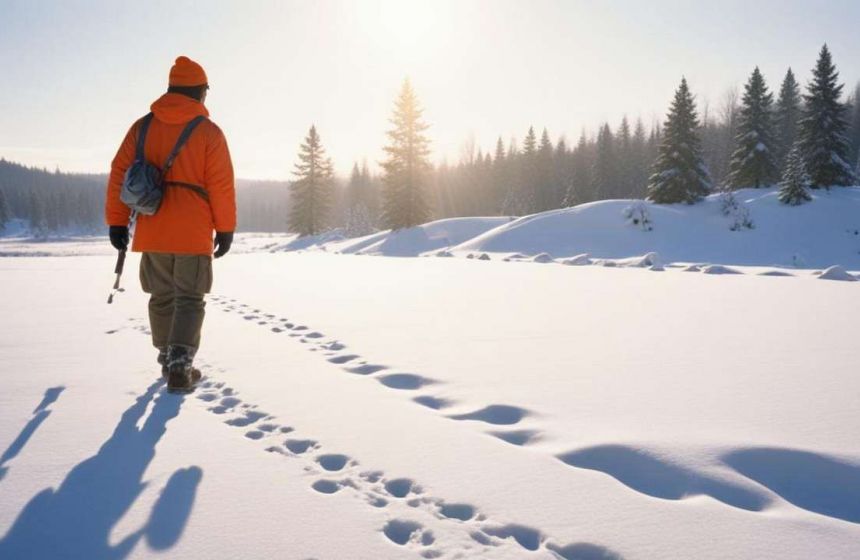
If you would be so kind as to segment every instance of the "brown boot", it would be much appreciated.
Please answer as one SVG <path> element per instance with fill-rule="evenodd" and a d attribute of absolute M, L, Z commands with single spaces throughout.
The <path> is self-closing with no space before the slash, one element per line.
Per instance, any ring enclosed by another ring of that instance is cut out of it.
<path fill-rule="evenodd" d="M 201 372 L 192 366 L 192 358 L 191 354 L 187 348 L 180 346 L 170 346 L 168 350 L 167 371 L 167 387 L 169 392 L 182 393 L 189 393 L 194 391 L 197 382 L 201 379 Z"/>

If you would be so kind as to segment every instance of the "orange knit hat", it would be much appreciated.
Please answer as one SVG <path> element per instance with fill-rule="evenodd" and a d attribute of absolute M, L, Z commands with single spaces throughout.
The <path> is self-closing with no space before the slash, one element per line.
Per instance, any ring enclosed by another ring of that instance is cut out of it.
<path fill-rule="evenodd" d="M 185 56 L 179 56 L 170 70 L 169 77 L 169 86 L 197 86 L 207 84 L 208 80 L 204 69 L 197 63 Z"/>

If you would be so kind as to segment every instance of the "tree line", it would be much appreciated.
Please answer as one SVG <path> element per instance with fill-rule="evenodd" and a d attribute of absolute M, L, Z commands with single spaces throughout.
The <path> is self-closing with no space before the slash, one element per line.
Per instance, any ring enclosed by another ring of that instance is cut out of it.
<path fill-rule="evenodd" d="M 777 92 L 772 92 L 758 68 L 753 69 L 741 96 L 731 89 L 717 107 L 697 103 L 686 80 L 682 79 L 663 123 L 648 123 L 624 116 L 616 127 L 604 122 L 592 135 L 583 131 L 574 145 L 562 137 L 554 142 L 548 130 L 530 127 L 521 140 L 500 138 L 486 151 L 469 141 L 458 162 L 430 165 L 430 144 L 417 95 L 409 82 L 405 81 L 395 102 L 379 174 L 370 172 L 367 162 L 356 162 L 348 179 L 336 177 L 317 128 L 312 126 L 300 149 L 292 181 L 237 181 L 239 228 L 245 231 L 291 231 L 310 236 L 337 227 L 354 237 L 385 228 L 405 228 L 435 218 L 483 215 L 522 215 L 604 199 L 645 198 L 662 203 L 693 202 L 716 190 L 728 193 L 737 188 L 780 185 L 780 200 L 795 205 L 810 200 L 809 190 L 856 184 L 860 163 L 860 83 L 845 100 L 832 55 L 825 44 L 804 89 L 791 69 L 787 70 Z M 33 234 L 102 232 L 105 175 L 70 174 L 25 167 L 0 158 L 0 233 L 15 219 L 25 220 Z M 729 196 L 725 204 L 735 205 Z"/>
<path fill-rule="evenodd" d="M 695 202 L 711 192 L 780 185 L 780 201 L 795 205 L 811 199 L 807 190 L 855 184 L 860 173 L 860 83 L 845 102 L 829 49 L 824 44 L 804 93 L 791 68 L 786 71 L 776 100 L 757 66 L 750 75 L 741 98 L 731 90 L 716 112 L 706 105 L 700 114 L 686 79 L 681 80 L 664 123 L 647 126 L 638 118 L 632 126 L 626 115 L 614 131 L 607 122 L 591 137 L 582 132 L 575 146 L 569 146 L 563 137 L 554 144 L 545 128 L 539 136 L 531 126 L 522 142 L 497 140 L 494 150 L 485 152 L 468 144 L 459 164 L 431 166 L 428 161 L 429 145 L 417 98 L 407 80 L 395 104 L 380 177 L 369 175 L 366 165 L 355 164 L 350 179 L 341 193 L 341 211 L 331 216 L 331 203 L 304 204 L 289 217 L 290 230 L 306 236 L 340 225 L 350 234 L 356 235 L 380 228 L 401 228 L 419 224 L 430 218 L 474 215 L 522 215 L 604 199 L 645 198 L 658 203 Z M 313 166 L 297 168 L 292 198 L 302 201 L 318 195 L 327 201 L 338 192 L 330 188 L 334 174 L 309 175 Z M 323 147 L 314 127 L 312 152 L 323 154 Z M 307 165 L 311 137 L 303 143 L 301 165 Z M 316 165 L 331 168 L 331 162 L 322 157 Z M 307 212 L 317 212 L 311 228 Z M 724 204 L 737 207 L 729 194 Z"/>

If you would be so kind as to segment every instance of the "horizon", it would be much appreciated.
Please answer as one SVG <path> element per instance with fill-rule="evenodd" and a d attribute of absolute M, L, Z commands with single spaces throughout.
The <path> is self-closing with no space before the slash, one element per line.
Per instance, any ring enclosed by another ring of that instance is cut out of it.
<path fill-rule="evenodd" d="M 584 129 L 591 137 L 604 122 L 615 130 L 623 117 L 661 123 L 681 76 L 687 76 L 700 116 L 706 105 L 716 112 L 727 90 L 741 90 L 754 66 L 760 67 L 775 94 L 787 68 L 791 67 L 804 88 L 822 43 L 829 45 L 848 96 L 860 78 L 860 72 L 848 53 L 860 51 L 860 38 L 847 23 L 860 17 L 860 6 L 845 1 L 831 2 L 826 13 L 811 2 L 761 2 L 751 6 L 737 1 L 716 7 L 679 5 L 663 1 L 657 9 L 625 1 L 600 6 L 544 1 L 524 7 L 515 2 L 395 2 L 391 0 L 269 3 L 240 6 L 220 1 L 201 14 L 189 3 L 159 3 L 145 7 L 93 2 L 80 6 L 0 0 L 5 29 L 0 34 L 0 69 L 13 86 L 0 90 L 0 156 L 23 165 L 72 173 L 105 173 L 125 131 L 166 88 L 167 72 L 175 57 L 183 53 L 204 65 L 213 88 L 207 101 L 213 120 L 226 131 L 237 177 L 248 180 L 290 181 L 298 147 L 314 123 L 339 177 L 347 177 L 354 163 L 364 160 L 376 171 L 396 95 L 404 78 L 410 78 L 424 109 L 434 164 L 457 163 L 469 144 L 488 152 L 499 138 L 520 142 L 529 127 L 547 128 L 554 143 L 562 136 L 573 144 Z M 153 28 L 161 28 L 156 44 L 128 41 Z M 672 10 L 672 26 L 663 23 L 665 10 Z M 169 22 L 159 15 L 172 10 Z"/>

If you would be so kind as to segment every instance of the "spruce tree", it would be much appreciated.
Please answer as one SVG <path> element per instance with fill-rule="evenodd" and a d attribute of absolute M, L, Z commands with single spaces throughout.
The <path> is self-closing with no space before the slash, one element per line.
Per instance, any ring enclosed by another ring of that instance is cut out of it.
<path fill-rule="evenodd" d="M 554 148 L 550 139 L 547 129 L 544 127 L 537 153 L 536 170 L 536 175 L 534 185 L 534 195 L 535 205 L 532 210 L 535 212 L 541 212 L 551 209 L 553 205 L 554 176 L 553 171 L 553 154 Z"/>
<path fill-rule="evenodd" d="M 531 213 L 535 206 L 534 196 L 537 164 L 537 139 L 533 126 L 530 126 L 524 142 L 524 146 L 522 152 L 514 152 L 515 148 L 512 144 L 508 159 L 514 168 L 515 176 L 508 190 L 503 207 L 504 213 L 510 215 L 523 215 Z"/>
<path fill-rule="evenodd" d="M 776 162 L 779 169 L 784 169 L 788 153 L 792 148 L 797 138 L 798 124 L 801 117 L 801 97 L 800 88 L 790 67 L 787 71 L 781 86 L 779 95 L 775 108 L 775 127 L 776 141 L 775 145 L 776 157 Z"/>
<path fill-rule="evenodd" d="M 315 126 L 311 126 L 309 133 L 300 147 L 299 160 L 295 165 L 294 175 L 296 179 L 291 186 L 291 204 L 288 220 L 289 231 L 304 236 L 320 234 L 325 229 L 332 202 L 333 167 L 331 161 L 326 155 Z"/>
<path fill-rule="evenodd" d="M 0 188 L 0 231 L 5 230 L 7 224 L 10 219 L 10 213 L 8 205 L 4 191 Z"/>
<path fill-rule="evenodd" d="M 809 182 L 809 179 L 804 167 L 804 163 L 801 149 L 798 142 L 790 151 L 786 161 L 786 166 L 780 186 L 778 197 L 781 202 L 790 205 L 799 205 L 812 199 L 806 188 Z"/>
<path fill-rule="evenodd" d="M 806 171 L 809 176 L 811 189 L 851 185 L 853 181 L 853 171 L 847 159 L 849 151 L 847 132 L 848 125 L 845 116 L 845 107 L 840 101 L 843 85 L 837 83 L 838 74 L 832 61 L 831 55 L 826 44 L 821 49 L 816 66 L 813 71 L 813 78 L 807 87 L 807 92 L 804 96 L 806 104 L 800 126 L 799 136 Z"/>
<path fill-rule="evenodd" d="M 597 136 L 596 153 L 593 165 L 592 182 L 592 196 L 596 199 L 608 199 L 617 198 L 618 194 L 617 177 L 618 177 L 613 135 L 609 126 L 606 122 L 600 129 Z"/>
<path fill-rule="evenodd" d="M 772 150 L 774 145 L 773 130 L 771 116 L 773 98 L 758 67 L 756 67 L 746 84 L 739 115 L 736 137 L 736 147 L 732 155 L 728 183 L 731 188 L 753 187 L 757 188 L 773 184 L 778 178 L 779 174 Z"/>
<path fill-rule="evenodd" d="M 702 158 L 697 128 L 699 124 L 694 101 L 687 84 L 683 77 L 681 83 L 676 92 L 662 132 L 662 138 L 657 159 L 653 167 L 648 186 L 648 200 L 659 203 L 673 203 L 684 202 L 692 204 L 708 194 L 711 188 L 711 180 L 706 166 Z"/>
<path fill-rule="evenodd" d="M 852 161 L 860 160 L 860 83 L 855 86 L 851 107 L 850 139 L 852 147 Z M 855 179 L 860 181 L 859 171 L 855 171 Z"/>
<path fill-rule="evenodd" d="M 631 181 L 631 197 L 640 199 L 646 197 L 646 187 L 648 179 L 648 169 L 652 163 L 648 157 L 648 152 L 647 139 L 644 125 L 641 119 L 637 119 L 631 143 L 631 148 L 630 152 L 631 162 L 630 166 L 631 172 L 630 183 Z"/>
<path fill-rule="evenodd" d="M 615 137 L 615 155 L 617 164 L 616 179 L 615 179 L 617 187 L 614 195 L 618 198 L 630 198 L 634 192 L 633 181 L 633 171 L 634 159 L 632 141 L 631 130 L 627 116 L 624 115 Z"/>
<path fill-rule="evenodd" d="M 422 112 L 415 94 L 407 78 L 402 86 L 391 121 L 394 127 L 386 133 L 390 142 L 384 149 L 388 157 L 382 164 L 384 171 L 383 210 L 383 220 L 386 226 L 394 230 L 416 226 L 427 221 L 431 215 L 424 191 L 426 176 L 430 166 L 427 159 L 429 155 L 429 141 L 423 132 L 429 127 L 422 121 Z"/>

